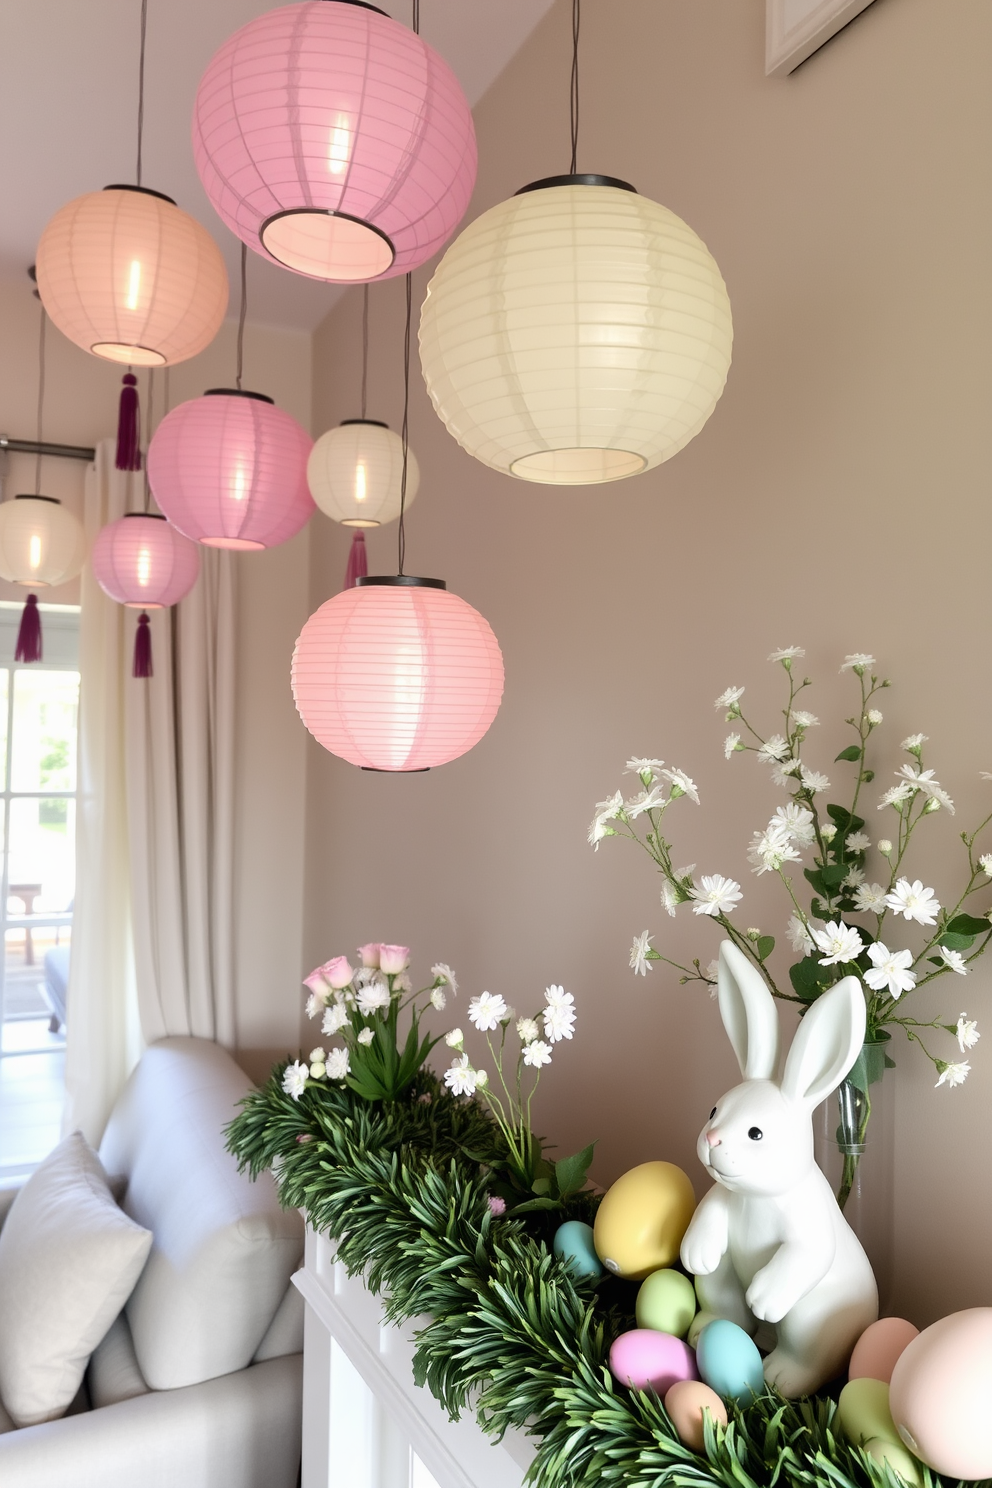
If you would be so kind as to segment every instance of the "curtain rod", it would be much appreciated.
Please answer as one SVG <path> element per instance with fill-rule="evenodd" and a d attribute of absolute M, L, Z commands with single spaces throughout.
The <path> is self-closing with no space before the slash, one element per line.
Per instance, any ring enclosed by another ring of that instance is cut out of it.
<path fill-rule="evenodd" d="M 89 463 L 95 460 L 95 449 L 91 447 L 76 446 L 29 440 L 12 439 L 5 435 L 0 434 L 0 453 L 7 452 L 59 457 L 84 461 Z"/>

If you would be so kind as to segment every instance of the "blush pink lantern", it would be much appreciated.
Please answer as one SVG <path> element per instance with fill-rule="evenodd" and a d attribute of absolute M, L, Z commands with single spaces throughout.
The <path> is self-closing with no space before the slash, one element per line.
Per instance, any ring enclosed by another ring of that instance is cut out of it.
<path fill-rule="evenodd" d="M 96 538 L 91 555 L 94 574 L 100 586 L 112 600 L 127 607 L 146 609 L 169 607 L 177 603 L 191 591 L 201 570 L 197 545 L 174 529 L 163 516 L 153 513 L 129 513 L 102 529 Z"/>
<path fill-rule="evenodd" d="M 451 237 L 467 208 L 476 179 L 477 151 L 472 114 L 459 82 L 447 64 L 419 36 L 364 0 L 308 0 L 266 12 L 230 36 L 209 63 L 196 94 L 192 132 L 195 162 L 209 199 L 226 225 L 253 250 L 301 274 L 330 282 L 356 283 L 406 274 L 425 262 Z"/>
<path fill-rule="evenodd" d="M 159 507 L 181 534 L 206 546 L 239 551 L 255 551 L 282 544 L 302 529 L 315 509 L 306 480 L 307 463 L 313 441 L 300 424 L 263 394 L 231 389 L 211 389 L 200 398 L 181 403 L 161 421 L 148 447 L 148 479 Z"/>
<path fill-rule="evenodd" d="M 308 620 L 295 645 L 291 681 L 297 708 L 308 730 L 331 753 L 369 771 L 418 772 L 452 761 L 467 752 L 485 735 L 499 708 L 504 684 L 503 659 L 495 636 L 486 619 L 462 599 L 446 590 L 443 581 L 405 576 L 360 576 L 355 586 L 332 597 Z"/>

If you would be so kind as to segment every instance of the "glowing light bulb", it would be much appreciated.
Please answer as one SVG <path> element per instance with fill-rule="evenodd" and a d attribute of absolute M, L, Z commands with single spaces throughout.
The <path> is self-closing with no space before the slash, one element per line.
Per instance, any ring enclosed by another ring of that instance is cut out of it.
<path fill-rule="evenodd" d="M 241 464 L 234 467 L 231 493 L 232 499 L 238 502 L 245 501 L 248 489 L 248 481 L 245 469 Z"/>
<path fill-rule="evenodd" d="M 132 260 L 130 267 L 129 281 L 126 305 L 129 310 L 138 310 L 141 276 L 141 265 L 139 260 Z"/>
<path fill-rule="evenodd" d="M 328 167 L 330 174 L 337 176 L 345 173 L 350 157 L 350 132 L 347 119 L 339 116 L 337 124 L 331 130 L 330 135 L 328 159 Z"/>
<path fill-rule="evenodd" d="M 367 474 L 365 464 L 359 463 L 356 468 L 355 483 L 355 493 L 354 498 L 357 504 L 365 502 L 367 493 Z"/>
<path fill-rule="evenodd" d="M 146 547 L 142 547 L 139 551 L 136 569 L 136 575 L 138 583 L 143 588 L 148 586 L 151 578 L 152 559 L 150 550 Z"/>
<path fill-rule="evenodd" d="M 32 570 L 36 570 L 40 567 L 41 561 L 41 536 L 34 534 L 30 537 L 29 544 L 29 564 Z"/>

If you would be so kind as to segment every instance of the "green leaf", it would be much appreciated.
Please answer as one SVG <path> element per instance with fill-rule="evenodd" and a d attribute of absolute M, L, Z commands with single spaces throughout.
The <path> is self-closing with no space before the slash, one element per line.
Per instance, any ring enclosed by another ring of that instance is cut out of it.
<path fill-rule="evenodd" d="M 580 1152 L 555 1163 L 555 1173 L 557 1180 L 559 1193 L 563 1198 L 579 1191 L 584 1187 L 587 1173 L 592 1161 L 596 1143 L 590 1144 Z"/>
<path fill-rule="evenodd" d="M 528 1200 L 516 1205 L 507 1212 L 512 1215 L 516 1215 L 543 1210 L 554 1210 L 560 1208 L 560 1201 L 546 1197 L 539 1197 L 534 1199 Z"/>
<path fill-rule="evenodd" d="M 829 892 L 820 870 L 808 868 L 804 870 L 804 876 L 811 885 L 818 895 L 829 897 Z"/>
<path fill-rule="evenodd" d="M 840 752 L 835 758 L 835 762 L 844 761 L 854 762 L 860 760 L 862 752 L 860 746 L 851 745 Z"/>
<path fill-rule="evenodd" d="M 824 984 L 830 980 L 832 969 L 822 967 L 811 957 L 807 957 L 790 967 L 790 979 L 797 995 L 805 1001 L 813 1002 L 823 989 Z"/>
<path fill-rule="evenodd" d="M 841 863 L 833 863 L 823 867 L 820 871 L 823 882 L 828 888 L 839 887 L 850 870 L 849 865 Z"/>
<path fill-rule="evenodd" d="M 846 833 L 852 831 L 860 830 L 865 824 L 864 819 L 850 813 L 847 808 L 833 804 L 829 804 L 826 809 L 828 814 L 837 827 L 839 832 Z"/>
<path fill-rule="evenodd" d="M 965 935 L 976 936 L 987 934 L 992 928 L 988 919 L 977 917 L 962 913 L 952 918 L 947 927 L 948 932 Z"/>
<path fill-rule="evenodd" d="M 975 939 L 974 935 L 953 933 L 946 930 L 937 940 L 937 945 L 942 945 L 950 949 L 961 951 L 970 949 Z"/>
<path fill-rule="evenodd" d="M 543 1196 L 549 1193 L 551 1186 L 551 1180 L 546 1177 L 539 1177 L 533 1181 L 532 1188 L 535 1193 Z"/>
<path fill-rule="evenodd" d="M 775 945 L 775 939 L 771 935 L 759 936 L 756 946 L 759 961 L 764 962 L 774 949 Z"/>

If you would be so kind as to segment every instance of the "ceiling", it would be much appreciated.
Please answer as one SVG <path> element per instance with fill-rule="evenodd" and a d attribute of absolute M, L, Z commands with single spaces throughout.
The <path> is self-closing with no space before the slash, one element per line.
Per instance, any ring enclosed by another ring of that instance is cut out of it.
<path fill-rule="evenodd" d="M 113 182 L 134 180 L 140 0 L 0 0 L 0 53 L 6 61 L 0 97 L 0 134 L 4 172 L 3 208 L 0 217 L 0 276 L 21 276 L 34 260 L 36 244 L 47 221 L 65 201 Z M 170 196 L 205 225 L 222 248 L 232 285 L 237 283 L 239 244 L 212 210 L 195 170 L 190 141 L 190 121 L 196 88 L 211 55 L 233 30 L 272 7 L 272 0 L 148 0 L 143 183 Z M 552 5 L 549 0 L 423 0 L 421 34 L 453 66 L 473 107 Z M 249 317 L 253 321 L 310 331 L 319 323 L 342 290 L 303 278 L 249 254 Z M 410 0 L 376 0 L 397 19 L 410 22 Z"/>

